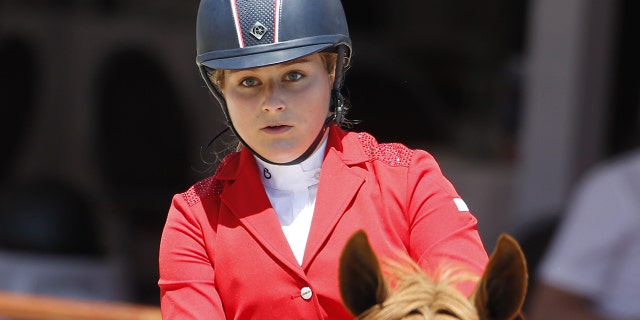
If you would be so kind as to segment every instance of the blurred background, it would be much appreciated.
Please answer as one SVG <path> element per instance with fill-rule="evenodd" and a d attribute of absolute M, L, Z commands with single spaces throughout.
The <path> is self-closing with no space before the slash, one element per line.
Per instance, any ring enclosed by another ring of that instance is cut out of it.
<path fill-rule="evenodd" d="M 199 1 L 137 0 L 0 0 L 0 277 L 0 289 L 158 305 L 157 254 L 160 235 L 171 198 L 208 174 L 209 166 L 201 161 L 200 148 L 225 127 L 222 115 L 200 78 L 195 65 L 195 17 Z M 534 266 L 564 209 L 568 195 L 579 176 L 600 161 L 632 149 L 640 144 L 640 2 L 633 0 L 429 0 L 363 1 L 343 0 L 354 45 L 353 65 L 346 78 L 345 94 L 354 106 L 349 118 L 363 121 L 354 130 L 370 131 L 382 141 L 397 141 L 432 152 L 478 219 L 480 232 L 490 251 L 502 231 L 517 235 Z"/>

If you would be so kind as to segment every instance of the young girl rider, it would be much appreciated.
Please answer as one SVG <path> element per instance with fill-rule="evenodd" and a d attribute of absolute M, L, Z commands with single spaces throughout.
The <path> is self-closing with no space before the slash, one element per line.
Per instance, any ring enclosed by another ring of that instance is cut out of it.
<path fill-rule="evenodd" d="M 476 228 L 477 222 L 430 154 L 421 150 L 412 150 L 400 144 L 379 144 L 370 134 L 345 131 L 345 108 L 340 91 L 345 71 L 351 60 L 351 43 L 344 13 L 339 0 L 202 0 L 198 11 L 197 26 L 197 64 L 205 82 L 222 107 L 229 127 L 241 143 L 241 149 L 227 156 L 219 165 L 214 175 L 197 183 L 182 194 L 174 195 L 161 240 L 159 264 L 162 314 L 164 319 L 354 319 L 342 304 L 338 287 L 338 259 L 346 240 L 358 229 L 364 229 L 377 253 L 384 257 L 395 257 L 401 252 L 410 256 L 428 272 L 434 272 L 443 265 L 458 265 L 478 274 L 485 268 L 487 255 Z M 472 294 L 473 284 L 459 287 L 465 294 Z"/>

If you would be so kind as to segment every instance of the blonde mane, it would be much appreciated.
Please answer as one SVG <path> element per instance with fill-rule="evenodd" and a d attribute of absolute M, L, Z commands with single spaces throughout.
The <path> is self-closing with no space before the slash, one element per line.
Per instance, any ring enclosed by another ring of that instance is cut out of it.
<path fill-rule="evenodd" d="M 359 318 L 363 320 L 425 319 L 461 319 L 478 320 L 476 309 L 472 302 L 455 288 L 456 284 L 470 281 L 475 283 L 480 278 L 471 273 L 462 271 L 462 268 L 448 267 L 441 267 L 434 278 L 429 277 L 420 266 L 406 256 L 404 259 L 384 261 L 385 278 L 393 289 L 389 290 L 387 299 L 381 304 L 375 305 Z"/>

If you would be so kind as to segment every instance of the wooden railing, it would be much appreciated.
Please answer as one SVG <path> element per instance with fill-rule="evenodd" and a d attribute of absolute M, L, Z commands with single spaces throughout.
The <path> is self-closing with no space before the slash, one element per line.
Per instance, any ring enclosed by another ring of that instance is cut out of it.
<path fill-rule="evenodd" d="M 162 320 L 159 307 L 133 304 L 70 299 L 48 296 L 19 294 L 7 292 L 0 292 L 0 320 L 17 320 Z"/>

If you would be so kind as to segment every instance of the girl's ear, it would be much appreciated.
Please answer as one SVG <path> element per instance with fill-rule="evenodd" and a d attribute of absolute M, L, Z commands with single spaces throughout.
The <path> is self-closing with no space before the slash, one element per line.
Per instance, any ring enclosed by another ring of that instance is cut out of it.
<path fill-rule="evenodd" d="M 331 72 L 329 72 L 330 86 L 332 89 L 334 84 L 335 79 L 335 75 L 336 65 L 334 62 Z"/>
<path fill-rule="evenodd" d="M 528 283 L 528 272 L 525 257 L 517 241 L 507 234 L 502 234 L 499 238 L 495 249 L 491 256 L 483 276 L 477 286 L 472 298 L 477 309 L 481 320 L 494 319 L 513 319 L 520 314 L 526 295 Z"/>
<path fill-rule="evenodd" d="M 337 59 L 337 55 L 332 55 L 331 59 L 332 61 L 331 66 L 331 70 L 329 73 L 330 81 L 330 85 L 333 89 L 333 87 L 335 80 L 336 73 Z"/>
<path fill-rule="evenodd" d="M 363 230 L 359 230 L 349 239 L 340 257 L 339 274 L 339 281 L 340 291 L 344 305 L 355 316 L 359 315 L 377 304 L 379 304 L 386 300 L 388 293 L 388 287 L 384 280 L 378 260 L 369 243 L 367 236 Z"/>

